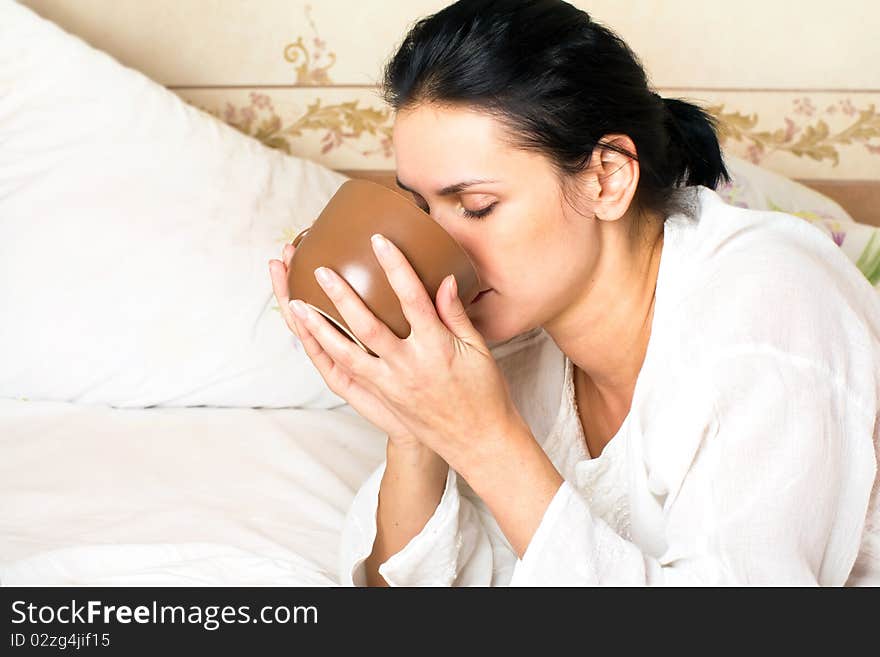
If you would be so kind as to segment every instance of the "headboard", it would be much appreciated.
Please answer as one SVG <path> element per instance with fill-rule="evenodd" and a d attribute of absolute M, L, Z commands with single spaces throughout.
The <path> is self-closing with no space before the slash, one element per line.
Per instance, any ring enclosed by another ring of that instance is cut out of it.
<path fill-rule="evenodd" d="M 261 0 L 258 12 L 248 0 L 215 0 L 208 11 L 203 3 L 168 0 L 76 0 L 19 0 L 42 15 L 178 93 L 181 97 L 273 148 L 312 159 L 352 176 L 367 178 L 394 188 L 390 112 L 379 96 L 377 84 L 383 65 L 414 21 L 447 5 L 447 0 L 362 0 L 356 4 L 346 0 Z M 698 103 L 717 118 L 725 151 L 801 182 L 838 201 L 858 222 L 880 224 L 880 68 L 853 64 L 877 61 L 877 34 L 871 27 L 880 21 L 880 4 L 841 0 L 833 12 L 809 10 L 792 13 L 788 3 L 745 0 L 732 4 L 693 1 L 622 3 L 617 0 L 571 0 L 574 4 L 619 33 L 639 56 L 657 93 Z"/>
<path fill-rule="evenodd" d="M 837 180 L 802 180 L 801 182 L 835 200 L 854 218 L 861 223 L 880 226 L 880 181 L 872 180 L 854 180 L 841 179 Z"/>

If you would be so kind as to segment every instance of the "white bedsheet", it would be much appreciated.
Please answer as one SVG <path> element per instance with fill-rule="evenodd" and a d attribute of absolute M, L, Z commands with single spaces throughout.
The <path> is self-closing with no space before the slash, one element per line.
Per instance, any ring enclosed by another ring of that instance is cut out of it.
<path fill-rule="evenodd" d="M 343 520 L 358 487 L 384 458 L 385 436 L 346 406 L 332 410 L 298 410 L 199 408 L 116 409 L 55 402 L 0 400 L 0 583 L 7 585 L 335 585 L 339 534 Z"/>

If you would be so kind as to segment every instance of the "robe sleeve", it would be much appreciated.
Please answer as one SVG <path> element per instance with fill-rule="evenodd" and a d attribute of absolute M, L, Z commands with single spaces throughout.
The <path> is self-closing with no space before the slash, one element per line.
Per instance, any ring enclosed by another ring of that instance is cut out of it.
<path fill-rule="evenodd" d="M 379 567 L 379 572 L 390 586 L 494 586 L 508 583 L 516 556 L 511 547 L 483 502 L 476 497 L 464 481 L 450 467 L 443 494 L 437 508 L 424 527 L 401 551 L 393 555 Z M 365 561 L 372 551 L 377 531 L 376 522 L 379 488 L 385 467 L 384 461 L 359 490 L 347 515 L 342 535 L 339 568 L 340 583 L 344 586 L 366 586 Z"/>

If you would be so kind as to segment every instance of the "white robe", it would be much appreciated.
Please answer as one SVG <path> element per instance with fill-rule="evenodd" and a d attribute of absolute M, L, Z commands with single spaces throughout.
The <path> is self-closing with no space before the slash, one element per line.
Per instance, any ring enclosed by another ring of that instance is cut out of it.
<path fill-rule="evenodd" d="M 548 507 L 522 559 L 518 559 L 487 507 L 459 475 L 450 469 L 442 499 L 422 531 L 378 569 L 390 586 L 536 585 L 829 585 L 880 584 L 880 532 L 877 477 L 880 394 L 880 296 L 831 239 L 815 226 L 787 214 L 748 210 L 727 205 L 713 190 L 695 187 L 696 219 L 677 213 L 666 220 L 651 336 L 629 413 L 598 459 L 590 459 L 577 412 L 570 361 L 540 327 L 492 349 L 508 382 L 515 404 L 564 480 Z M 365 585 L 364 561 L 372 551 L 383 462 L 361 487 L 348 514 L 342 538 L 339 575 L 342 585 Z"/>

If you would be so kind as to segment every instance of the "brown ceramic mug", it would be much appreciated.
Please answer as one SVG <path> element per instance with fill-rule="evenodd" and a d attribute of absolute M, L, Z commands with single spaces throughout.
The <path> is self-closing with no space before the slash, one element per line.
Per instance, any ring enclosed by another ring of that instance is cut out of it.
<path fill-rule="evenodd" d="M 424 211 L 401 195 L 381 185 L 364 180 L 352 179 L 343 183 L 312 225 L 299 233 L 292 242 L 295 249 L 288 271 L 289 299 L 301 299 L 327 318 L 333 325 L 371 355 L 376 355 L 359 341 L 315 278 L 314 270 L 322 265 L 330 268 L 344 279 L 379 320 L 383 322 L 402 340 L 409 335 L 411 328 L 404 315 L 399 301 L 372 249 L 370 236 L 379 233 L 391 240 L 409 261 L 433 301 L 442 282 L 450 274 L 455 274 L 459 297 L 466 308 L 481 290 L 478 274 L 466 253 L 454 239 Z"/>

